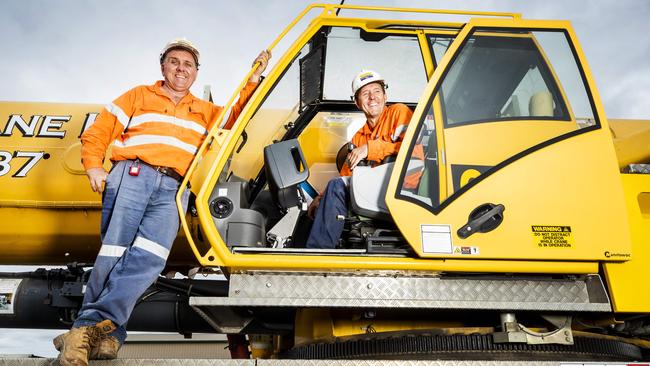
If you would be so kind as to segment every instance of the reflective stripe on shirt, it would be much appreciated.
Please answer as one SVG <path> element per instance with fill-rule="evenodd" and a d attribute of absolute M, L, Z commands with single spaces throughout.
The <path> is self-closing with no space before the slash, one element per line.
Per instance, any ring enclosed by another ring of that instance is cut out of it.
<path fill-rule="evenodd" d="M 191 154 L 195 154 L 197 150 L 197 147 L 191 144 L 182 141 L 174 137 L 157 135 L 136 135 L 122 141 L 116 140 L 114 143 L 114 147 L 123 148 L 151 144 L 161 144 L 184 150 L 185 151 Z"/>
<path fill-rule="evenodd" d="M 391 137 L 392 142 L 396 142 L 402 135 L 405 131 L 407 129 L 408 125 L 400 125 L 398 126 L 397 126 L 394 132 Z"/>
<path fill-rule="evenodd" d="M 123 129 L 127 127 L 129 122 L 129 118 L 126 114 L 120 107 L 113 103 L 111 103 L 105 107 L 108 112 L 114 115 L 123 127 Z"/>
<path fill-rule="evenodd" d="M 176 126 L 188 129 L 196 132 L 202 135 L 206 133 L 206 128 L 200 124 L 194 121 L 181 119 L 173 116 L 154 113 L 148 113 L 137 116 L 134 116 L 131 120 L 130 126 L 136 126 L 145 123 L 154 123 L 159 122 L 172 124 Z"/>

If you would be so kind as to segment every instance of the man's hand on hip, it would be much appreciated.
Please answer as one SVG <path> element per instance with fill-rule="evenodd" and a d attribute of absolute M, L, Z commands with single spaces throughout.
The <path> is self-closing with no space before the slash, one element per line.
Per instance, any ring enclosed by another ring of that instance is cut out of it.
<path fill-rule="evenodd" d="M 102 193 L 104 189 L 104 184 L 106 180 L 108 173 L 102 168 L 89 168 L 86 172 L 88 178 L 90 182 L 91 187 L 94 192 Z"/>

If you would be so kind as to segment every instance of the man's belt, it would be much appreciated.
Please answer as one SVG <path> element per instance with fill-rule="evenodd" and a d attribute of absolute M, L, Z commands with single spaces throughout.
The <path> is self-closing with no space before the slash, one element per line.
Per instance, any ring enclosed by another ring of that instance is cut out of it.
<path fill-rule="evenodd" d="M 176 180 L 180 183 L 182 182 L 183 178 L 180 174 L 171 168 L 170 167 L 153 165 L 145 162 L 141 160 L 139 160 L 139 162 L 150 167 L 164 175 L 168 176 Z"/>

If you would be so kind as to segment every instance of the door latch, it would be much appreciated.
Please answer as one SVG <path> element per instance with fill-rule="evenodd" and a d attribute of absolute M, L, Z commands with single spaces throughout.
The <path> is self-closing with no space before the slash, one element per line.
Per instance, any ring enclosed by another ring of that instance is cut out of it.
<path fill-rule="evenodd" d="M 503 212 L 505 209 L 504 205 L 500 204 L 485 203 L 474 209 L 469 215 L 467 223 L 457 231 L 457 234 L 462 240 L 477 232 L 485 233 L 493 230 L 501 224 L 503 220 Z"/>

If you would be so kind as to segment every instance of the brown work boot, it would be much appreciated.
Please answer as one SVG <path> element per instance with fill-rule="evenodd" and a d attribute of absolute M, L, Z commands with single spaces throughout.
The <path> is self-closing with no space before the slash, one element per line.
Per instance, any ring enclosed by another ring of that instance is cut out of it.
<path fill-rule="evenodd" d="M 89 360 L 108 360 L 117 358 L 118 351 L 120 347 L 120 344 L 116 337 L 106 335 L 102 337 L 101 335 L 96 347 L 92 348 L 90 353 Z"/>
<path fill-rule="evenodd" d="M 109 320 L 105 320 L 94 325 L 98 330 L 98 339 L 96 345 L 90 349 L 89 359 L 93 360 L 98 359 L 98 360 L 105 359 L 113 359 L 117 358 L 117 354 L 120 347 L 120 344 L 116 337 L 108 335 L 116 329 L 115 324 Z"/>
<path fill-rule="evenodd" d="M 91 349 L 96 343 L 98 336 L 98 332 L 96 326 L 81 326 L 83 327 L 73 328 L 67 332 L 54 338 L 53 343 L 55 347 L 60 353 L 58 359 L 61 366 L 88 366 L 88 357 Z"/>

